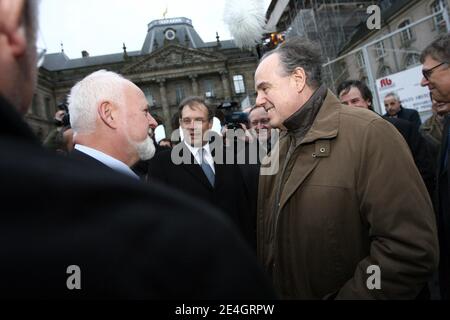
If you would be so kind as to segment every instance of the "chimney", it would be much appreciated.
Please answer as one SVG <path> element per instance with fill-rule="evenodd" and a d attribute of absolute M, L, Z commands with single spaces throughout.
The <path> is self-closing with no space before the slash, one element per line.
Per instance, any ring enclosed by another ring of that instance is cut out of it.
<path fill-rule="evenodd" d="M 82 57 L 85 58 L 89 57 L 89 53 L 88 52 L 84 50 L 83 52 L 82 50 Z"/>

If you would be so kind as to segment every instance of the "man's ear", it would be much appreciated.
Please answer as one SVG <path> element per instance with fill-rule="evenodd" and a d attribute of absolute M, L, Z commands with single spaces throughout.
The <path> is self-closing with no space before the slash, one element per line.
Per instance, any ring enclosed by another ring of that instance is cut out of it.
<path fill-rule="evenodd" d="M 5 36 L 10 49 L 14 56 L 21 56 L 25 54 L 27 50 L 27 38 L 26 33 L 25 26 L 23 22 L 23 11 L 25 8 L 25 0 L 0 0 L 0 34 Z"/>
<path fill-rule="evenodd" d="M 301 93 L 304 89 L 306 85 L 306 77 L 307 77 L 306 73 L 304 69 L 300 67 L 299 67 L 295 69 L 292 74 L 293 80 L 295 81 L 295 85 L 298 93 Z"/>
<path fill-rule="evenodd" d="M 98 114 L 103 123 L 109 127 L 113 129 L 117 129 L 116 109 L 112 103 L 108 101 L 103 101 L 98 107 Z"/>

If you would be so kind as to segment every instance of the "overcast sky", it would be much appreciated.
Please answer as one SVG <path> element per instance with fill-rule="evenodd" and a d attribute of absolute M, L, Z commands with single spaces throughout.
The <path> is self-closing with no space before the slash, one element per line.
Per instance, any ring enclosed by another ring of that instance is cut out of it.
<path fill-rule="evenodd" d="M 125 43 L 128 51 L 141 50 L 147 33 L 147 25 L 153 20 L 162 19 L 164 11 L 168 8 L 167 18 L 178 17 L 182 16 L 191 19 L 194 27 L 202 39 L 207 42 L 216 40 L 216 30 L 223 41 L 231 38 L 229 32 L 223 21 L 223 11 L 227 0 L 41 0 L 40 13 L 40 38 L 38 45 L 46 48 L 48 53 L 60 52 L 62 42 L 66 54 L 71 58 L 81 57 L 81 51 L 86 50 L 92 56 L 122 52 L 123 43 Z M 261 0 L 268 7 L 270 0 Z"/>

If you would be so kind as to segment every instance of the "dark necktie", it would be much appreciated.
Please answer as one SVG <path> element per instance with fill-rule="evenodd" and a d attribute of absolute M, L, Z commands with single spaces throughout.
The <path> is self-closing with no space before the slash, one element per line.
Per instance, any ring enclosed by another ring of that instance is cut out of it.
<path fill-rule="evenodd" d="M 199 150 L 200 160 L 200 165 L 203 171 L 211 185 L 212 186 L 214 187 L 215 185 L 215 176 L 214 172 L 211 167 L 208 163 L 205 158 L 205 153 L 207 152 L 203 149 L 201 149 Z"/>

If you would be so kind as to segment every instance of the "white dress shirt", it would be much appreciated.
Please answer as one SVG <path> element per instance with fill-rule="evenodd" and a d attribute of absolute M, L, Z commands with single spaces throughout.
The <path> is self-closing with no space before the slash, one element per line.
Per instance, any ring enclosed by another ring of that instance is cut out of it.
<path fill-rule="evenodd" d="M 96 150 L 92 148 L 76 144 L 75 149 L 83 153 L 88 155 L 114 170 L 121 173 L 129 176 L 136 179 L 140 178 L 124 163 L 100 151 Z"/>
<path fill-rule="evenodd" d="M 215 175 L 215 173 L 214 160 L 211 153 L 210 149 L 209 144 L 204 145 L 202 148 L 196 147 L 194 147 L 185 142 L 184 142 L 187 147 L 194 157 L 198 164 L 200 164 L 202 160 L 199 152 L 203 147 L 204 151 L 204 156 L 206 161 L 212 169 Z"/>

